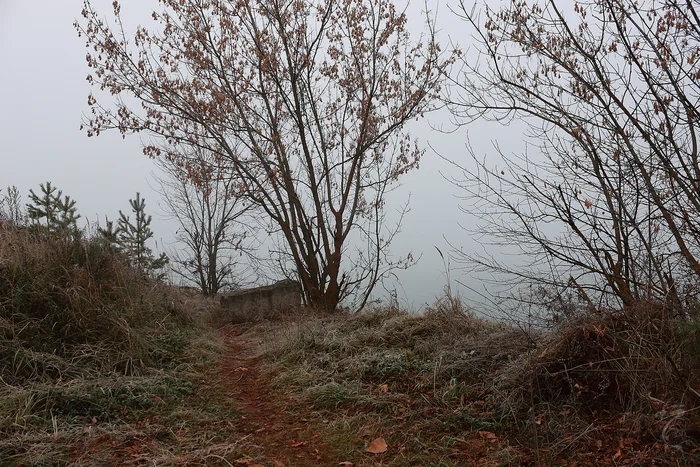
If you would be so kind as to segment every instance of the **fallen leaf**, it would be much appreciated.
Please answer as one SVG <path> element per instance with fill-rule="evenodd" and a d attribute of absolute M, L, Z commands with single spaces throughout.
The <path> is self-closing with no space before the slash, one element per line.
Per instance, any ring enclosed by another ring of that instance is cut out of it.
<path fill-rule="evenodd" d="M 249 369 L 244 367 L 241 367 L 237 368 L 233 371 L 238 371 L 245 372 L 249 371 Z"/>
<path fill-rule="evenodd" d="M 380 384 L 378 387 L 381 392 L 388 392 L 389 388 L 388 389 L 388 384 Z"/>
<path fill-rule="evenodd" d="M 492 432 L 484 431 L 478 431 L 476 434 L 480 437 L 486 439 L 487 439 L 492 442 L 495 442 L 497 439 L 497 435 Z"/>
<path fill-rule="evenodd" d="M 370 443 L 365 452 L 376 454 L 380 454 L 386 452 L 388 448 L 386 441 L 382 438 L 377 438 Z"/>
<path fill-rule="evenodd" d="M 356 465 L 352 462 L 348 461 L 344 461 L 339 463 L 340 466 L 353 466 Z"/>

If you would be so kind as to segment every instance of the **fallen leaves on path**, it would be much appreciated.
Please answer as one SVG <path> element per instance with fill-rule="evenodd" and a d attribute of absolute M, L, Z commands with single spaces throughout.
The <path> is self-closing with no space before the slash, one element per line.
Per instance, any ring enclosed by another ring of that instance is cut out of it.
<path fill-rule="evenodd" d="M 240 327 L 231 326 L 220 330 L 226 346 L 222 354 L 220 374 L 227 397 L 231 398 L 240 412 L 240 422 L 236 428 L 248 434 L 250 443 L 243 452 L 246 457 L 233 465 L 249 467 L 262 467 L 268 465 L 279 467 L 313 467 L 321 465 L 334 465 L 328 463 L 333 457 L 334 453 L 323 441 L 317 432 L 312 431 L 304 412 L 296 414 L 287 413 L 280 407 L 281 403 L 280 396 L 272 392 L 267 379 L 261 376 L 260 364 L 263 358 L 260 352 L 260 345 L 244 337 L 246 331 Z"/>

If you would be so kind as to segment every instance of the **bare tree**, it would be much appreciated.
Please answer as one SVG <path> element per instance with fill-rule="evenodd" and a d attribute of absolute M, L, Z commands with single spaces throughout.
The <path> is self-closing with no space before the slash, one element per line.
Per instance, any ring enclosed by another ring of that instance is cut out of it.
<path fill-rule="evenodd" d="M 587 2 L 512 2 L 499 11 L 487 7 L 469 10 L 463 2 L 458 14 L 474 29 L 479 56 L 468 55 L 448 98 L 455 116 L 464 124 L 482 116 L 507 123 L 519 119 L 529 126 L 528 143 L 537 156 L 503 154 L 496 144 L 497 161 L 476 159 L 477 170 L 465 170 L 466 179 L 454 181 L 466 189 L 473 202 L 466 209 L 479 214 L 487 221 L 482 230 L 490 243 L 518 245 L 533 261 L 519 269 L 488 256 L 461 255 L 470 264 L 518 277 L 528 281 L 576 291 L 591 308 L 602 304 L 627 306 L 648 298 L 676 305 L 696 299 L 700 262 L 700 170 L 697 132 L 699 92 L 700 23 L 694 2 L 660 1 L 599 0 Z"/>
<path fill-rule="evenodd" d="M 309 303 L 332 311 L 342 299 L 356 293 L 363 306 L 379 279 L 377 258 L 384 262 L 390 236 L 377 221 L 377 212 L 383 212 L 385 191 L 408 171 L 416 167 L 422 152 L 404 130 L 405 124 L 429 111 L 447 66 L 430 27 L 422 42 L 412 43 L 407 28 L 407 17 L 388 0 L 243 0 L 161 0 L 162 11 L 153 13 L 155 32 L 139 26 L 131 44 L 122 27 L 119 3 L 114 4 L 115 27 L 109 28 L 86 0 L 83 9 L 84 24 L 75 23 L 79 34 L 86 37 L 88 65 L 94 70 L 87 79 L 96 87 L 117 97 L 112 107 L 103 106 L 92 93 L 89 98 L 91 113 L 84 121 L 88 136 L 116 128 L 123 134 L 146 131 L 155 138 L 143 149 L 148 156 L 178 159 L 181 146 L 203 148 L 218 158 L 217 164 L 230 168 L 242 182 L 247 196 L 280 228 Z M 351 231 L 374 238 L 359 269 L 345 265 Z M 134 105 L 122 96 L 136 98 L 139 104 Z M 401 267 L 406 259 L 391 264 Z"/>
<path fill-rule="evenodd" d="M 229 173 L 211 164 L 207 154 L 200 150 L 195 156 L 189 156 L 187 167 L 166 159 L 157 159 L 163 175 L 155 176 L 166 213 L 178 222 L 179 226 L 176 237 L 183 249 L 177 248 L 170 256 L 175 266 L 173 270 L 182 279 L 197 286 L 204 295 L 214 295 L 224 290 L 238 287 L 251 281 L 236 275 L 243 272 L 235 270 L 245 259 L 249 263 L 254 257 L 250 241 L 255 239 L 255 232 L 252 224 L 243 220 L 250 211 L 251 205 L 240 193 L 239 185 Z M 251 267 L 244 273 L 249 277 Z"/>
<path fill-rule="evenodd" d="M 8 221 L 12 224 L 18 226 L 25 225 L 27 222 L 27 216 L 21 199 L 21 195 L 18 188 L 15 185 L 7 187 L 3 194 L 0 188 L 0 220 Z"/>

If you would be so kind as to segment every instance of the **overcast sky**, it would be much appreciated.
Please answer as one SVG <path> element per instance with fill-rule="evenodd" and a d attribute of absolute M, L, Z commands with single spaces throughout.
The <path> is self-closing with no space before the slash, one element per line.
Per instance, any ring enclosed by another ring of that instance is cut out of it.
<path fill-rule="evenodd" d="M 123 138 L 116 132 L 109 132 L 89 139 L 79 128 L 82 113 L 88 110 L 87 97 L 90 90 L 85 78 L 87 74 L 84 40 L 77 37 L 72 22 L 81 15 L 81 0 L 0 0 L 0 131 L 3 169 L 0 173 L 0 188 L 16 184 L 25 198 L 29 189 L 49 180 L 77 201 L 77 207 L 84 218 L 94 221 L 108 216 L 114 218 L 119 210 L 128 210 L 128 201 L 138 190 L 146 199 L 148 210 L 154 215 L 153 230 L 157 239 L 172 243 L 176 226 L 162 217 L 157 195 L 151 188 L 154 164 L 142 154 L 139 136 Z M 405 220 L 403 231 L 392 250 L 402 256 L 412 250 L 415 257 L 423 255 L 418 265 L 400 274 L 401 284 L 397 289 L 401 301 L 416 309 L 439 296 L 445 284 L 443 263 L 435 247 L 449 251 L 444 236 L 455 245 L 468 249 L 476 247 L 458 224 L 473 224 L 458 208 L 457 190 L 442 179 L 441 171 L 451 174 L 455 171 L 429 150 L 418 169 L 403 178 L 403 186 L 393 198 L 399 199 L 411 192 L 411 210 Z M 425 147 L 429 144 L 446 156 L 468 164 L 464 148 L 465 130 L 447 136 L 431 129 L 427 120 L 416 125 L 414 133 Z M 482 123 L 469 128 L 472 143 L 480 153 L 487 153 L 494 135 L 503 135 L 502 129 Z M 122 13 L 127 21 L 150 25 L 149 3 L 141 0 L 123 0 Z M 443 34 L 458 35 L 463 28 L 443 4 L 438 19 Z M 92 2 L 105 15 L 111 14 L 110 1 L 100 0 Z M 429 116 L 430 123 L 437 125 L 447 122 L 445 113 Z M 424 2 L 416 2 L 410 8 L 415 17 L 411 23 L 420 24 L 415 18 Z M 452 271 L 453 278 L 460 279 L 460 271 Z"/>

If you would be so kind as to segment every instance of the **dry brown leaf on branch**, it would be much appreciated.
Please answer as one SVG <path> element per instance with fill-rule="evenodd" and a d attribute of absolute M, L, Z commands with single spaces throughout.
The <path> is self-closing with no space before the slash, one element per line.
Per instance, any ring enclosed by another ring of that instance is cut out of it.
<path fill-rule="evenodd" d="M 380 454 L 386 452 L 388 448 L 386 441 L 382 438 L 377 438 L 370 443 L 365 452 L 376 454 Z"/>

